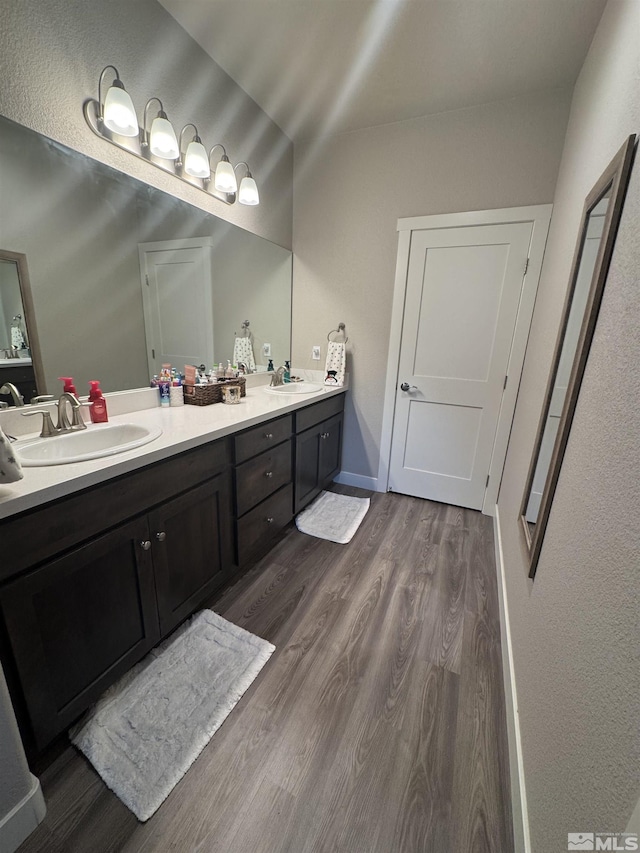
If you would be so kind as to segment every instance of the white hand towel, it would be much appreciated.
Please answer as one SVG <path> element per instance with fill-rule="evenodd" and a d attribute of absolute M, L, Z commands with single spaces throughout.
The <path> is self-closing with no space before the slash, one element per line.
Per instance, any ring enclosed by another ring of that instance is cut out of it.
<path fill-rule="evenodd" d="M 0 427 L 0 485 L 11 483 L 21 480 L 24 476 L 21 464 L 14 451 L 9 440 Z"/>
<path fill-rule="evenodd" d="M 235 337 L 233 357 L 233 364 L 238 365 L 240 362 L 244 364 L 249 372 L 255 372 L 255 361 L 253 351 L 252 342 L 250 337 Z"/>
<path fill-rule="evenodd" d="M 342 342 L 336 342 L 330 341 L 328 345 L 325 369 L 325 374 L 324 385 L 341 387 L 344 385 L 346 362 L 346 344 Z"/>

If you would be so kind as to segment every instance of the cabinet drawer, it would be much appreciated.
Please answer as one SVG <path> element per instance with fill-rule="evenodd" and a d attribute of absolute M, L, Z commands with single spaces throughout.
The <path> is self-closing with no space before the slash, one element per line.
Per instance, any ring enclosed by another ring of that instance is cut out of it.
<path fill-rule="evenodd" d="M 343 411 L 344 405 L 344 394 L 338 394 L 328 399 L 305 408 L 296 412 L 296 433 L 299 433 Z"/>
<path fill-rule="evenodd" d="M 292 415 L 282 417 L 254 427 L 235 437 L 235 463 L 241 463 L 258 454 L 275 446 L 292 435 Z"/>
<path fill-rule="evenodd" d="M 292 476 L 292 442 L 288 440 L 279 445 L 272 450 L 265 452 L 236 468 L 236 516 L 241 516 L 285 484 L 291 482 Z"/>
<path fill-rule="evenodd" d="M 237 521 L 238 564 L 242 566 L 252 556 L 258 553 L 281 529 L 287 525 L 293 516 L 293 486 L 289 483 Z"/>

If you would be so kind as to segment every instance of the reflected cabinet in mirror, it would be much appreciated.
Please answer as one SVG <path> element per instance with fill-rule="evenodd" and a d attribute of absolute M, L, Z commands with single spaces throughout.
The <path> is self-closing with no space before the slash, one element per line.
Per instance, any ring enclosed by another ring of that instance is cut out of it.
<path fill-rule="evenodd" d="M 534 577 L 568 438 L 592 339 L 610 262 L 634 153 L 635 136 L 630 136 L 586 198 L 561 325 L 555 352 L 543 410 L 520 513 L 522 531 L 530 557 L 530 578 Z"/>
<path fill-rule="evenodd" d="M 245 334 L 243 324 L 247 319 L 256 370 L 267 370 L 263 344 L 268 343 L 276 366 L 290 359 L 292 255 L 289 251 L 168 194 L 147 185 L 0 116 L 0 219 L 2 226 L 0 249 L 27 258 L 34 314 L 7 309 L 12 316 L 23 313 L 25 339 L 33 341 L 36 322 L 42 358 L 42 374 L 36 376 L 39 394 L 56 392 L 59 376 L 73 375 L 79 392 L 86 395 L 90 379 L 100 379 L 105 392 L 145 386 L 164 360 L 181 370 L 189 363 L 212 365 L 234 359 L 235 338 Z"/>

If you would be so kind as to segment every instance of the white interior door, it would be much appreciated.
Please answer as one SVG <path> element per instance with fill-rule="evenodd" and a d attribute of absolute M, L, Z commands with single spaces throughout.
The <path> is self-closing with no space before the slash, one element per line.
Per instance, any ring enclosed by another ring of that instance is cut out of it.
<path fill-rule="evenodd" d="M 208 367 L 214 366 L 211 252 L 210 245 L 184 246 L 194 241 L 168 241 L 164 243 L 143 244 L 139 246 L 148 362 L 150 375 L 159 374 L 162 363 L 168 363 L 182 371 L 185 364 L 204 364 Z"/>
<path fill-rule="evenodd" d="M 482 509 L 533 228 L 531 221 L 413 231 L 411 236 L 390 462 L 389 488 L 398 492 L 477 509 Z"/>

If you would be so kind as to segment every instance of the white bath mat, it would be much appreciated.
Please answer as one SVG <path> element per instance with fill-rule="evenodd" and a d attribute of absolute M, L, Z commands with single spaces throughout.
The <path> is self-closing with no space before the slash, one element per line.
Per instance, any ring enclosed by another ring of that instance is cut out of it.
<path fill-rule="evenodd" d="M 156 648 L 105 693 L 91 711 L 69 731 L 71 741 L 84 753 L 108 786 L 142 822 L 150 818 L 195 760 L 270 657 L 276 647 L 230 623 L 212 611 L 204 610 L 195 616 L 167 641 Z"/>
<path fill-rule="evenodd" d="M 313 503 L 296 517 L 296 525 L 299 531 L 316 537 L 326 539 L 341 544 L 347 544 L 352 539 L 369 508 L 370 498 L 357 498 L 331 492 L 323 491 Z"/>

